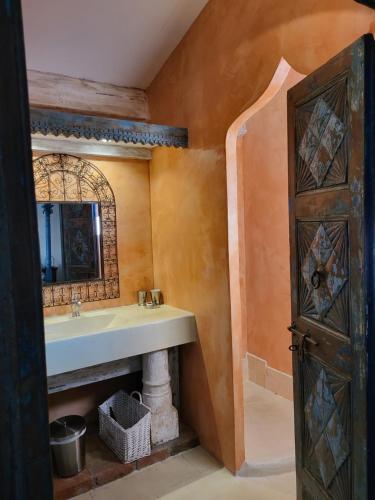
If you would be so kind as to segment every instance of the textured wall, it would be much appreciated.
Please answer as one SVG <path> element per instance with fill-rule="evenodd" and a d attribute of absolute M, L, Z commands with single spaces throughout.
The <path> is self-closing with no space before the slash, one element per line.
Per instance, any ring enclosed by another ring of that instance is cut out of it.
<path fill-rule="evenodd" d="M 288 197 L 287 114 L 287 90 L 301 80 L 302 76 L 292 70 L 284 84 L 273 100 L 246 122 L 247 133 L 241 138 L 243 179 L 245 252 L 247 330 L 247 351 L 267 361 L 268 365 L 284 372 L 291 373 L 291 354 L 288 348 L 290 341 L 286 328 L 290 323 L 290 263 L 289 240 Z"/>
<path fill-rule="evenodd" d="M 189 127 L 191 149 L 186 151 L 160 150 L 155 153 L 151 168 L 155 284 L 163 289 L 169 303 L 192 310 L 197 315 L 199 331 L 199 345 L 184 348 L 182 360 L 182 400 L 184 416 L 199 433 L 203 445 L 233 470 L 240 468 L 244 458 L 243 439 L 243 403 L 241 395 L 241 368 L 236 345 L 232 344 L 228 274 L 225 139 L 226 133 L 233 120 L 259 97 L 268 85 L 282 56 L 300 73 L 308 74 L 368 30 L 374 15 L 373 11 L 350 0 L 283 0 L 234 0 L 211 0 L 165 64 L 148 90 L 152 121 Z"/>
<path fill-rule="evenodd" d="M 86 158 L 100 169 L 110 183 L 115 195 L 117 216 L 117 230 L 118 258 L 120 281 L 120 298 L 111 300 L 97 301 L 82 305 L 82 311 L 122 305 L 133 304 L 137 302 L 137 290 L 143 288 L 150 289 L 153 285 L 153 274 L 151 224 L 149 161 L 113 159 L 109 160 Z M 45 315 L 61 314 L 70 311 L 70 307 L 60 307 L 44 308 Z"/>

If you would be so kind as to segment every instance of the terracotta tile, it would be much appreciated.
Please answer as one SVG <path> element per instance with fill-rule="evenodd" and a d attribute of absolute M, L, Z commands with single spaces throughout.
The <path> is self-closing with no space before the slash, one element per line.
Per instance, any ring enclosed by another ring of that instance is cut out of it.
<path fill-rule="evenodd" d="M 123 464 L 116 456 L 101 440 L 97 435 L 93 435 L 87 440 L 86 465 L 91 474 L 93 482 L 93 486 L 103 485 L 109 482 L 122 477 L 134 471 L 135 467 L 135 463 L 129 464 Z"/>
<path fill-rule="evenodd" d="M 64 500 L 84 493 L 88 491 L 92 488 L 92 480 L 90 472 L 86 469 L 74 477 L 66 478 L 62 478 L 55 476 L 53 480 L 54 488 L 54 500 Z"/>

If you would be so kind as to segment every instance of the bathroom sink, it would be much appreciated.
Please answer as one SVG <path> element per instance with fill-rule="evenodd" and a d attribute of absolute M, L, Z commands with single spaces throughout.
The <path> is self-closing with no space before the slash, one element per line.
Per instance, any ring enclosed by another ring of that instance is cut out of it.
<path fill-rule="evenodd" d="M 66 336 L 90 334 L 96 331 L 100 331 L 104 329 L 109 328 L 113 320 L 116 316 L 113 314 L 104 314 L 96 316 L 73 318 L 66 318 L 62 321 L 45 325 L 45 335 L 49 340 L 54 338 L 57 339 Z"/>
<path fill-rule="evenodd" d="M 148 309 L 133 305 L 80 313 L 80 318 L 72 318 L 68 315 L 49 317 L 45 318 L 45 332 L 47 371 L 48 376 L 54 375 L 155 351 L 195 341 L 197 337 L 195 317 L 192 313 L 166 305 L 153 309 Z"/>

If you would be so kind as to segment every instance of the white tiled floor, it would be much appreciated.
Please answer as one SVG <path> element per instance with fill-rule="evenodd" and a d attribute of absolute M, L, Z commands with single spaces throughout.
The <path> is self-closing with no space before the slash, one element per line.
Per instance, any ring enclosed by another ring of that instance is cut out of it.
<path fill-rule="evenodd" d="M 75 499 L 82 500 L 210 500 L 295 500 L 295 476 L 293 472 L 270 475 L 262 475 L 261 471 L 250 477 L 234 477 L 204 450 L 198 447 L 103 486 Z M 291 403 L 251 383 L 245 387 L 245 411 L 247 459 L 251 466 L 262 467 L 277 463 L 278 459 L 289 464 L 289 470 L 292 470 L 293 454 L 293 444 Z"/>
<path fill-rule="evenodd" d="M 251 382 L 245 382 L 245 439 L 246 461 L 253 470 L 258 469 L 259 473 L 280 469 L 286 472 L 293 471 L 295 459 L 293 408 L 292 402 L 269 391 Z"/>
<path fill-rule="evenodd" d="M 263 477 L 235 477 L 211 458 L 202 448 L 198 447 L 171 458 L 165 461 L 98 488 L 76 498 L 78 500 L 154 500 L 158 499 L 169 500 L 295 500 L 294 474 L 290 473 Z"/>

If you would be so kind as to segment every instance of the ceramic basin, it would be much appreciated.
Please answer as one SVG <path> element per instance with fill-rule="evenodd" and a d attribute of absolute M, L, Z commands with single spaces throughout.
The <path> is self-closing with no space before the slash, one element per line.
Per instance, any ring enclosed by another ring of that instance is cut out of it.
<path fill-rule="evenodd" d="M 72 318 L 68 316 L 61 316 L 49 317 L 45 319 L 45 331 L 47 370 L 47 375 L 50 376 L 116 360 L 147 353 L 195 341 L 197 337 L 195 317 L 192 313 L 166 305 L 153 309 L 148 309 L 134 305 L 81 313 L 80 318 Z"/>
<path fill-rule="evenodd" d="M 109 328 L 116 316 L 115 314 L 103 314 L 90 317 L 67 318 L 63 321 L 45 325 L 45 332 L 47 340 L 57 339 L 70 336 L 87 334 Z"/>

